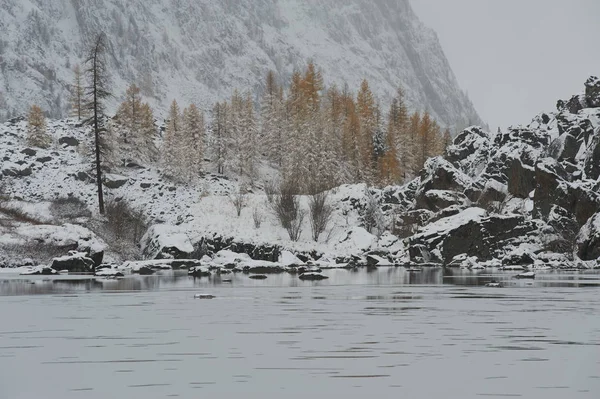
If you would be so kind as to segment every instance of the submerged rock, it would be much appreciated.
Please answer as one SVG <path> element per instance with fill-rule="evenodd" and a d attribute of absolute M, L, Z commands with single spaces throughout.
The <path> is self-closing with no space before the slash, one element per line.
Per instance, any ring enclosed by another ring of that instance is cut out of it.
<path fill-rule="evenodd" d="M 299 276 L 300 281 L 301 280 L 308 281 L 316 281 L 325 280 L 329 278 L 328 276 L 323 275 L 319 273 L 304 273 Z"/>
<path fill-rule="evenodd" d="M 249 278 L 255 280 L 264 280 L 268 278 L 267 275 L 261 274 L 258 274 L 254 275 L 250 275 Z"/>

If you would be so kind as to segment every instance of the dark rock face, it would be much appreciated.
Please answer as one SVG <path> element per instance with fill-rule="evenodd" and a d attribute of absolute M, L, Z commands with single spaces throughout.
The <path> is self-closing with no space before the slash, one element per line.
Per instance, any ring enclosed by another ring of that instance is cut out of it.
<path fill-rule="evenodd" d="M 592 108 L 596 108 L 600 107 L 600 78 L 593 76 L 586 81 L 585 86 L 585 92 L 586 100 L 588 107 Z"/>
<path fill-rule="evenodd" d="M 425 193 L 431 190 L 441 190 L 462 192 L 466 189 L 468 182 L 467 183 L 468 178 L 462 176 L 462 172 L 457 169 L 449 162 L 440 157 L 427 160 L 425 167 L 421 173 L 421 185 L 417 193 L 417 197 L 421 193 Z"/>
<path fill-rule="evenodd" d="M 489 260 L 500 255 L 507 245 L 517 242 L 525 236 L 535 231 L 539 227 L 534 223 L 526 220 L 525 216 L 517 215 L 504 216 L 494 215 L 478 219 L 471 220 L 454 228 L 427 236 L 419 235 L 413 237 L 408 240 L 410 256 L 413 262 L 422 263 L 435 262 L 448 263 L 457 255 L 465 254 L 470 257 L 475 256 L 480 260 Z M 440 257 L 435 253 L 439 253 Z"/>
<path fill-rule="evenodd" d="M 486 185 L 478 201 L 478 204 L 483 207 L 485 207 L 489 204 L 493 202 L 503 202 L 506 198 L 507 189 L 505 185 L 495 180 L 491 179 Z"/>
<path fill-rule="evenodd" d="M 54 258 L 51 266 L 53 270 L 60 271 L 66 270 L 70 273 L 88 273 L 93 272 L 95 266 L 94 261 L 90 258 L 81 253 L 71 255 L 58 258 Z"/>
<path fill-rule="evenodd" d="M 528 198 L 529 194 L 535 189 L 535 169 L 528 166 L 524 165 L 520 159 L 516 158 L 511 160 L 508 173 L 508 192 L 512 195 L 519 198 Z"/>
<path fill-rule="evenodd" d="M 73 137 L 62 137 L 60 138 L 59 139 L 59 144 L 73 147 L 79 145 L 79 140 Z"/>
<path fill-rule="evenodd" d="M 418 193 L 416 200 L 417 209 L 424 209 L 436 212 L 454 205 L 465 206 L 469 201 L 464 194 L 457 192 L 445 190 L 432 190 L 428 191 L 423 191 Z"/>
<path fill-rule="evenodd" d="M 574 96 L 566 103 L 562 102 L 562 107 L 572 114 L 576 114 L 584 108 L 580 96 Z M 561 104 L 559 102 L 559 109 Z"/>
<path fill-rule="evenodd" d="M 591 142 L 589 148 L 593 149 L 588 153 L 588 154 L 584 162 L 584 170 L 586 174 L 587 178 L 591 179 L 596 180 L 600 177 L 600 130 L 594 137 Z"/>
<path fill-rule="evenodd" d="M 577 238 L 577 254 L 579 258 L 586 261 L 600 259 L 600 213 L 597 213 L 587 221 L 581 230 Z"/>

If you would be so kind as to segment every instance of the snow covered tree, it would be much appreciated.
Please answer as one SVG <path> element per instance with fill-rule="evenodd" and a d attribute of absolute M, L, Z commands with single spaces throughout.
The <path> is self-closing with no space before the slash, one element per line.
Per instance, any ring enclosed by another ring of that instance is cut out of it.
<path fill-rule="evenodd" d="M 146 162 L 156 162 L 158 155 L 158 151 L 155 144 L 155 140 L 157 135 L 157 130 L 155 125 L 154 116 L 151 108 L 148 103 L 143 103 L 140 108 L 139 120 L 138 149 L 142 160 Z"/>
<path fill-rule="evenodd" d="M 32 105 L 29 112 L 27 129 L 28 129 L 27 141 L 29 145 L 41 148 L 49 148 L 53 142 L 47 131 L 46 119 L 40 107 L 36 105 Z"/>
<path fill-rule="evenodd" d="M 180 178 L 182 170 L 181 169 L 182 151 L 183 145 L 181 142 L 181 138 L 182 132 L 180 108 L 176 100 L 173 100 L 169 110 L 168 120 L 166 128 L 162 154 L 163 158 L 163 165 L 168 174 L 175 178 Z"/>
<path fill-rule="evenodd" d="M 361 84 L 356 103 L 360 126 L 359 143 L 359 148 L 361 160 L 361 167 L 360 180 L 369 182 L 372 178 L 373 161 L 374 157 L 373 140 L 376 128 L 375 109 L 375 100 L 366 78 Z"/>
<path fill-rule="evenodd" d="M 140 132 L 141 111 L 142 103 L 140 94 L 140 90 L 134 83 L 127 88 L 124 102 L 122 103 L 117 112 L 117 117 L 123 128 L 122 133 L 124 143 L 136 142 L 137 137 Z"/>
<path fill-rule="evenodd" d="M 76 65 L 73 70 L 74 74 L 74 79 L 73 83 L 70 88 L 71 94 L 71 115 L 75 117 L 80 121 L 84 115 L 84 90 L 82 78 L 82 74 L 80 66 Z"/>
<path fill-rule="evenodd" d="M 227 123 L 229 111 L 229 106 L 226 101 L 222 103 L 216 103 L 212 110 L 211 133 L 211 140 L 210 145 L 213 155 L 214 161 L 217 167 L 217 174 L 224 174 L 229 152 L 228 134 Z"/>
<path fill-rule="evenodd" d="M 183 116 L 182 143 L 184 143 L 182 154 L 182 172 L 186 180 L 189 181 L 198 178 L 202 166 L 204 146 L 204 135 L 205 131 L 204 122 L 204 116 L 194 104 L 192 104 L 184 110 Z"/>
<path fill-rule="evenodd" d="M 449 128 L 446 128 L 443 134 L 441 142 L 442 144 L 441 153 L 445 152 L 450 145 L 452 145 L 453 139 Z"/>
<path fill-rule="evenodd" d="M 92 115 L 85 121 L 92 126 L 94 135 L 96 175 L 99 209 L 100 214 L 104 214 L 104 200 L 102 183 L 101 149 L 102 151 L 101 136 L 106 130 L 104 126 L 105 112 L 104 101 L 111 96 L 108 86 L 109 76 L 105 57 L 106 51 L 106 38 L 104 34 L 100 33 L 96 37 L 88 52 L 85 62 L 86 67 L 85 72 L 87 80 L 84 92 L 86 99 L 86 110 Z"/>

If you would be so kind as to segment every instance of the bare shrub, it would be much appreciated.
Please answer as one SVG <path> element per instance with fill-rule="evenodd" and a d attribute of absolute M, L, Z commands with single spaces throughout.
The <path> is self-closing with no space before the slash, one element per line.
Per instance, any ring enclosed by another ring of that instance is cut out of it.
<path fill-rule="evenodd" d="M 21 206 L 13 205 L 3 201 L 0 201 L 0 213 L 4 214 L 15 221 L 24 223 L 28 223 L 36 225 L 42 225 L 47 223 L 34 217 L 26 213 Z"/>
<path fill-rule="evenodd" d="M 295 241 L 299 240 L 302 230 L 302 225 L 306 212 L 300 209 L 300 203 L 296 187 L 293 183 L 287 182 L 283 182 L 280 186 L 275 195 L 274 193 L 272 206 L 277 217 L 281 224 L 286 230 L 288 233 L 290 240 Z"/>
<path fill-rule="evenodd" d="M 85 202 L 75 197 L 62 197 L 64 198 L 59 198 L 52 202 L 50 206 L 50 211 L 55 218 L 61 220 L 72 220 L 80 218 L 87 218 L 91 217 L 91 212 Z"/>
<path fill-rule="evenodd" d="M 278 190 L 277 187 L 276 183 L 273 181 L 269 181 L 265 183 L 264 189 L 267 199 L 268 203 L 272 205 L 274 197 L 276 195 Z"/>
<path fill-rule="evenodd" d="M 326 229 L 332 216 L 333 208 L 328 202 L 328 192 L 323 192 L 311 195 L 309 199 L 309 211 L 312 236 L 314 241 L 318 242 L 320 236 Z"/>
<path fill-rule="evenodd" d="M 258 229 L 260 228 L 263 220 L 263 215 L 259 208 L 257 207 L 256 206 L 253 210 L 253 219 L 255 228 Z"/>
<path fill-rule="evenodd" d="M 247 203 L 247 196 L 243 188 L 240 186 L 237 192 L 232 196 L 230 196 L 230 199 L 236 210 L 237 216 L 240 217 L 241 213 L 242 210 L 246 207 Z"/>
<path fill-rule="evenodd" d="M 143 213 L 132 208 L 125 201 L 109 200 L 106 204 L 105 214 L 108 221 L 108 228 L 113 233 L 116 238 L 137 244 L 145 233 L 148 227 Z"/>

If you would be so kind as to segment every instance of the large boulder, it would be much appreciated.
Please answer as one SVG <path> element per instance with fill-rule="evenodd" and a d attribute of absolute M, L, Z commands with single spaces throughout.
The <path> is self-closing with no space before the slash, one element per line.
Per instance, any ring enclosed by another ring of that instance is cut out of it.
<path fill-rule="evenodd" d="M 441 157 L 428 159 L 421 173 L 421 182 L 416 195 L 418 196 L 431 190 L 439 190 L 463 192 L 472 182 L 471 178 L 459 170 L 446 160 Z"/>
<path fill-rule="evenodd" d="M 87 254 L 83 252 L 72 251 L 69 255 L 53 259 L 51 267 L 57 271 L 67 271 L 70 273 L 89 273 L 94 271 L 95 264 L 93 259 L 89 258 Z"/>
<path fill-rule="evenodd" d="M 146 259 L 191 259 L 194 248 L 186 233 L 182 231 L 176 226 L 159 224 L 150 227 L 141 240 L 142 246 L 142 253 Z"/>
<path fill-rule="evenodd" d="M 587 106 L 591 108 L 595 108 L 600 107 L 600 78 L 593 76 L 586 81 L 585 86 L 585 94 Z"/>
<path fill-rule="evenodd" d="M 577 238 L 577 254 L 579 258 L 586 261 L 595 260 L 600 258 L 600 213 L 597 213 L 589 219 L 585 225 L 581 229 Z"/>
<path fill-rule="evenodd" d="M 123 186 L 127 183 L 129 179 L 127 177 L 118 175 L 111 174 L 107 174 L 106 176 L 105 174 L 104 184 L 107 188 L 112 189 L 117 189 Z"/>
<path fill-rule="evenodd" d="M 487 207 L 490 203 L 502 203 L 507 198 L 508 190 L 507 185 L 501 183 L 493 179 L 489 179 L 486 183 L 481 195 L 478 200 L 478 204 L 483 207 Z"/>
<path fill-rule="evenodd" d="M 73 137 L 70 137 L 67 136 L 59 138 L 59 144 L 66 146 L 71 146 L 75 147 L 79 145 L 79 140 Z"/>
<path fill-rule="evenodd" d="M 544 158 L 537 163 L 535 169 L 535 178 L 536 184 L 534 200 L 534 216 L 543 218 L 547 218 L 550 212 L 551 208 L 556 202 L 557 190 L 560 183 L 568 180 L 568 174 L 560 164 L 553 158 Z"/>

